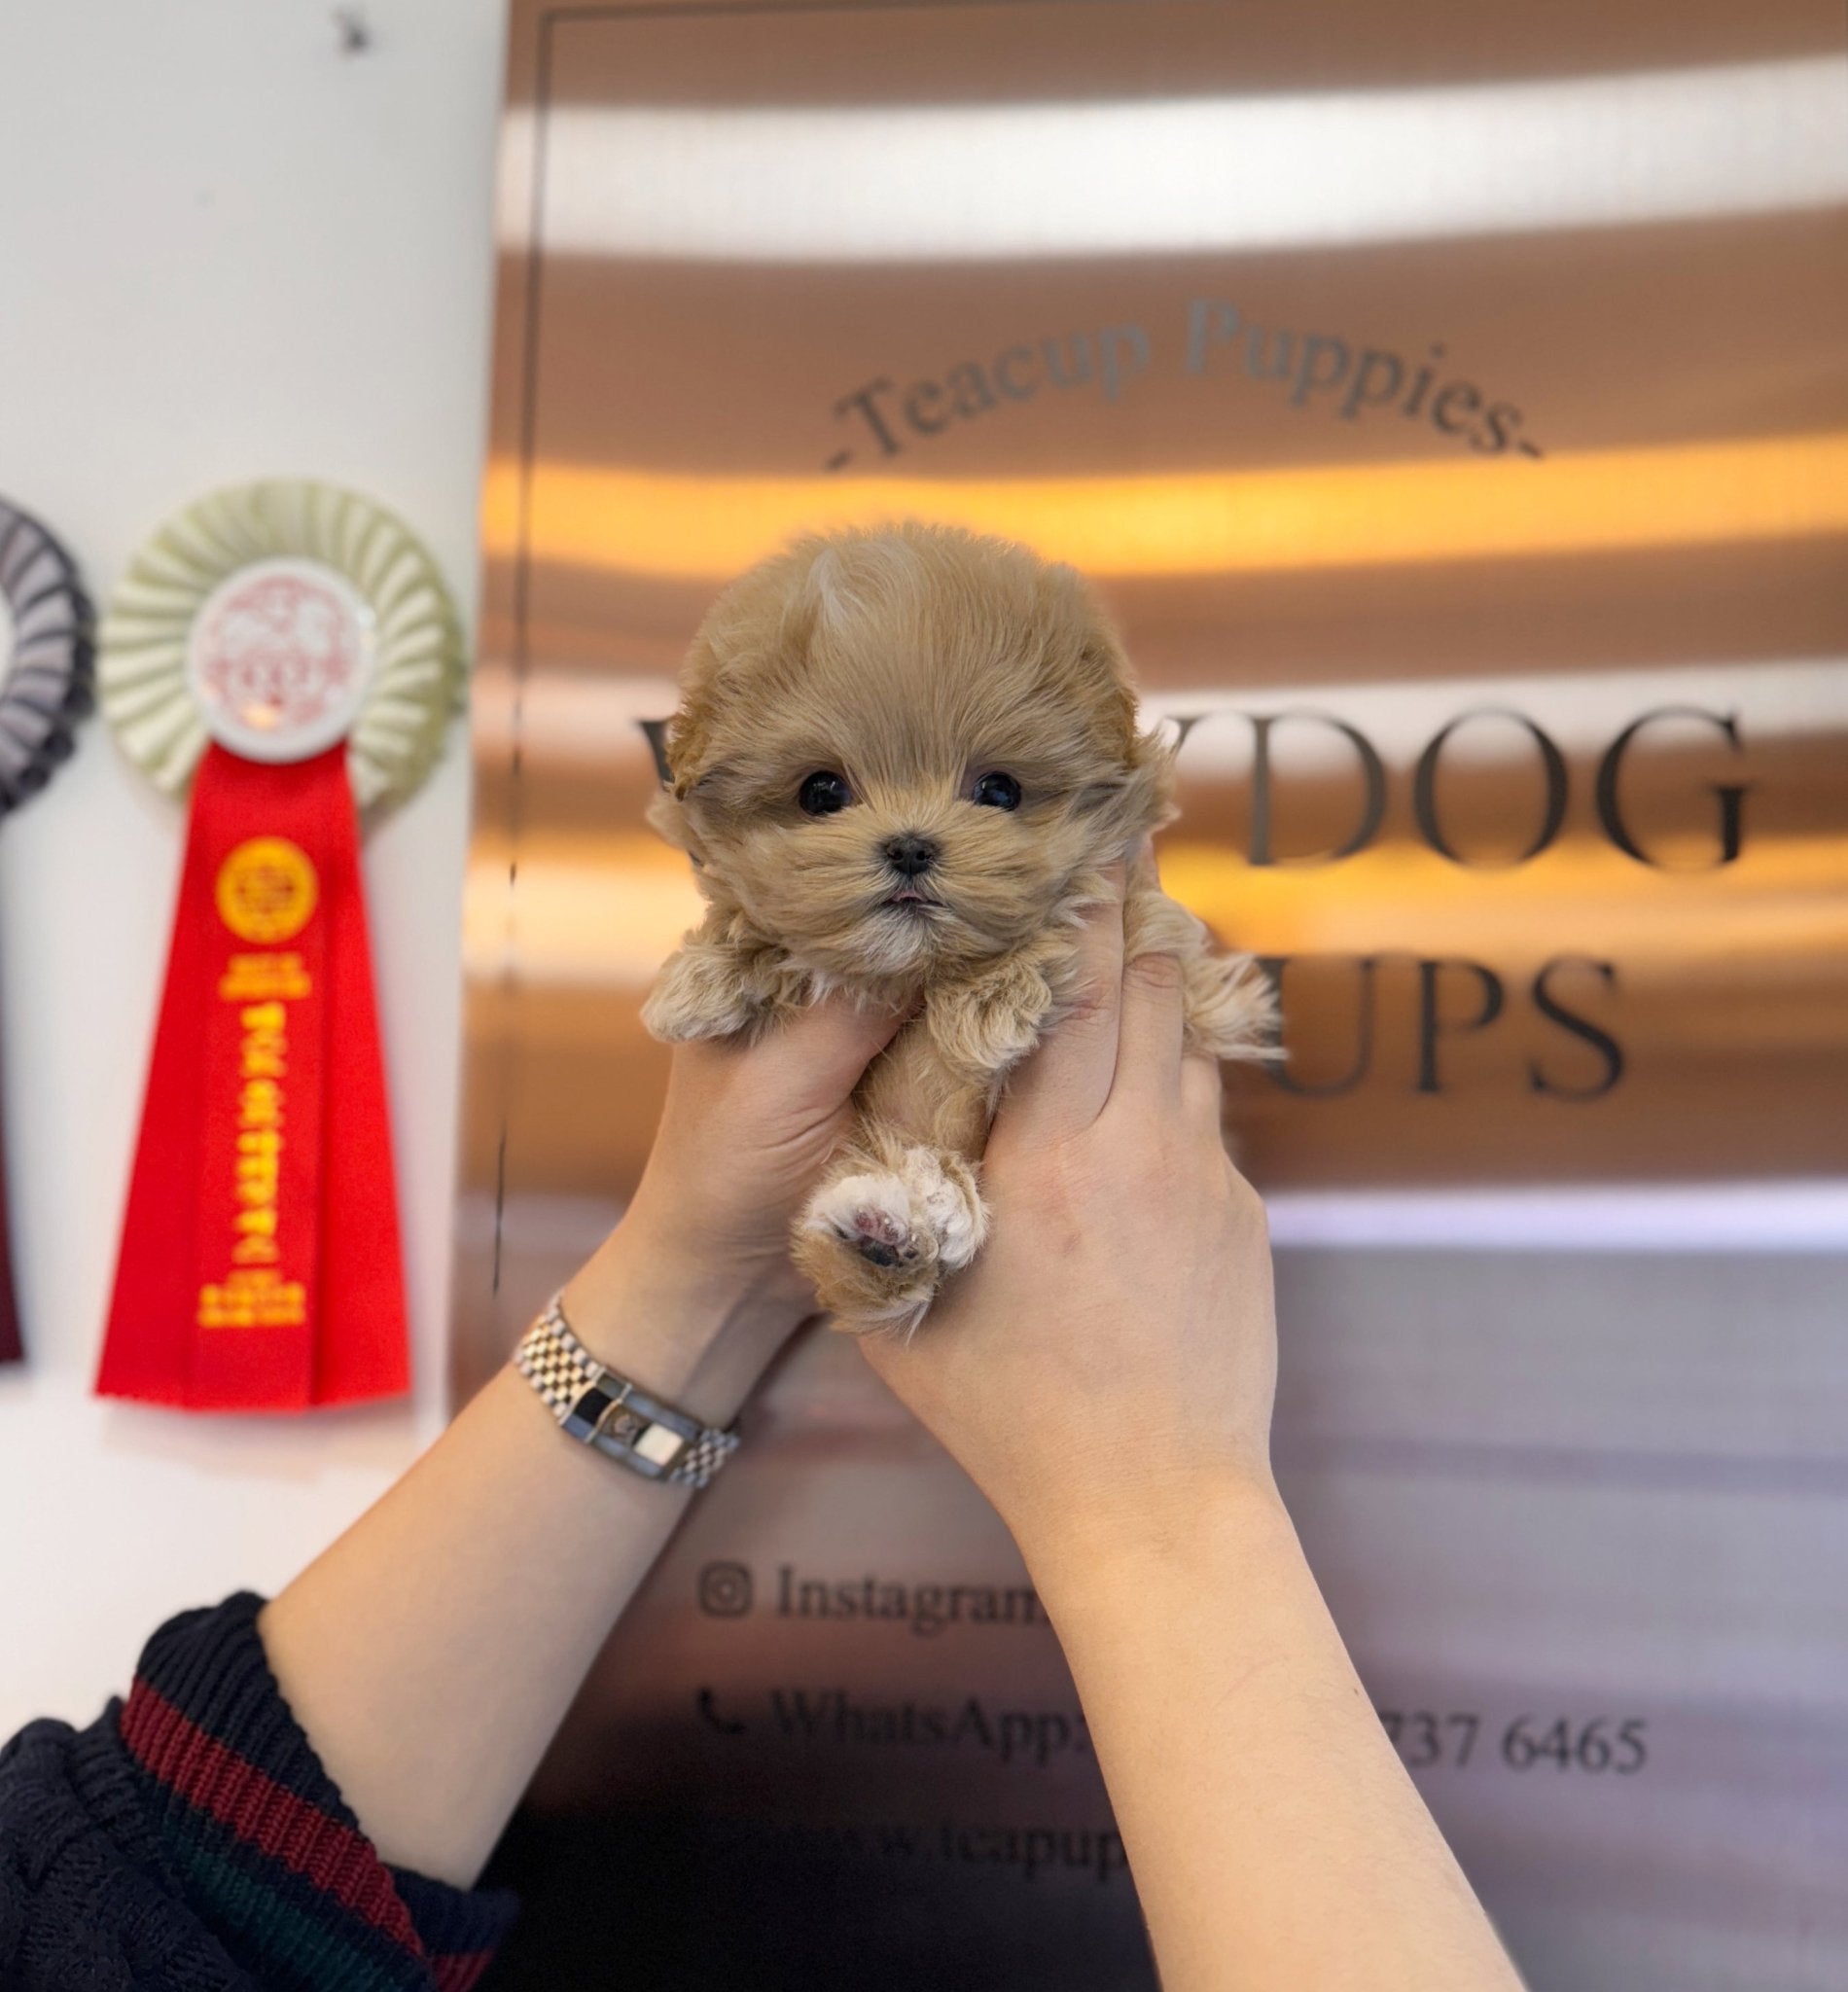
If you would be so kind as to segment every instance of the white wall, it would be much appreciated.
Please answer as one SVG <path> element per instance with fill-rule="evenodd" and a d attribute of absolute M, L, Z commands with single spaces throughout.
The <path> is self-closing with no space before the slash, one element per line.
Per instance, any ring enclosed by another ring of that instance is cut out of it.
<path fill-rule="evenodd" d="M 304 474 L 347 484 L 396 509 L 429 544 L 472 622 L 490 311 L 492 171 L 503 35 L 501 0 L 359 0 L 374 45 L 348 54 L 326 0 L 39 0 L 6 10 L 0 29 L 0 491 L 37 514 L 73 549 L 100 603 L 140 539 L 169 512 L 219 484 L 263 475 Z M 28 1368 L 0 1371 L 0 1736 L 36 1712 L 84 1718 L 126 1680 L 141 1635 L 168 1612 L 242 1585 L 273 1590 L 391 1479 L 441 1424 L 459 1022 L 459 906 L 467 813 L 466 739 L 459 728 L 433 782 L 370 839 L 366 861 L 396 1128 L 417 1373 L 412 1403 L 286 1421 L 195 1417 L 90 1398 L 182 847 L 182 814 L 152 792 L 93 719 L 53 787 L 0 827 L 0 980 L 8 1176 Z"/>

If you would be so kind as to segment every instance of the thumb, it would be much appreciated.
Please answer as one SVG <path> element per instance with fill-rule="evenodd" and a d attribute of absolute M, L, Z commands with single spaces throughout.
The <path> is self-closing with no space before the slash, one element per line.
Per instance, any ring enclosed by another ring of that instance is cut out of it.
<path fill-rule="evenodd" d="M 830 1113 L 847 1099 L 872 1058 L 887 1046 L 906 1020 L 907 1012 L 868 1003 L 844 992 L 835 992 L 789 1016 L 778 1028 L 765 1034 L 747 1053 L 753 1084 L 763 1085 L 782 1107 Z"/>
<path fill-rule="evenodd" d="M 941 1362 L 942 1337 L 917 1333 L 922 1324 L 911 1327 L 885 1325 L 856 1335 L 855 1342 L 870 1367 L 906 1407 L 918 1412 L 916 1394 L 924 1369 Z"/>

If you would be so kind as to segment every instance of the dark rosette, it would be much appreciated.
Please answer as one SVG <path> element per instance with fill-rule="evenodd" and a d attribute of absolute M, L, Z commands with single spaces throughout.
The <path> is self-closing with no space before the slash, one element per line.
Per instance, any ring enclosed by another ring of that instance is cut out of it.
<path fill-rule="evenodd" d="M 72 750 L 75 723 L 91 704 L 93 648 L 91 608 L 72 561 L 58 543 L 36 519 L 0 498 L 0 814 L 12 809 L 39 790 Z"/>

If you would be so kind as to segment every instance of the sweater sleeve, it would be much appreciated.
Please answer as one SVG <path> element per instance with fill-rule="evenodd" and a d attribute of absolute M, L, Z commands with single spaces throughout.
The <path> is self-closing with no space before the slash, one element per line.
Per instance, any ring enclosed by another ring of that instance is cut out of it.
<path fill-rule="evenodd" d="M 386 1866 L 370 1843 L 280 1695 L 255 1623 L 263 1600 L 247 1593 L 167 1621 L 145 1648 L 129 1696 L 80 1735 L 64 1730 L 58 1774 L 74 1800 L 72 1831 L 86 1847 L 86 1883 L 45 1873 L 16 1897 L 16 1920 L 37 1949 L 98 1941 L 96 1923 L 59 1935 L 85 1900 L 112 1880 L 133 1901 L 134 1941 L 146 1949 L 150 1929 L 194 1955 L 186 1976 L 142 1971 L 91 1978 L 43 1974 L 43 1984 L 118 1983 L 158 1991 L 205 1983 L 293 1991 L 336 1985 L 375 1992 L 465 1992 L 485 1968 L 514 1918 L 515 1899 L 502 1892 L 458 1890 Z M 26 1732 L 41 1804 L 58 1725 L 40 1724 Z M 24 1802 L 0 1769 L 0 1844 Z M 112 1850 L 124 1873 L 98 1876 L 99 1848 Z M 0 1980 L 7 1984 L 5 1918 L 0 1911 Z M 201 1943 L 230 1969 L 203 1973 Z"/>

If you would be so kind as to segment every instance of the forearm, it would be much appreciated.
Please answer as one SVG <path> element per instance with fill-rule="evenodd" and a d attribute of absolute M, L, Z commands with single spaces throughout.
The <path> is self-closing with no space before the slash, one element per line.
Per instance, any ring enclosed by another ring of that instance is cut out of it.
<path fill-rule="evenodd" d="M 413 1469 L 266 1610 L 260 1625 L 270 1663 L 297 1718 L 385 1860 L 462 1886 L 473 1883 L 602 1642 L 678 1523 L 690 1498 L 685 1490 L 646 1479 L 565 1437 L 524 1378 L 508 1367 L 478 1395 Z M 729 1424 L 789 1322 L 728 1291 L 668 1282 L 618 1236 L 566 1290 L 574 1329 L 598 1357 L 708 1424 Z"/>
<path fill-rule="evenodd" d="M 1177 1512 L 1172 1528 L 1080 1542 L 1067 1528 L 1028 1556 L 1070 1661 L 1129 1855 L 1166 1992 L 1213 1992 L 1286 1984 L 1296 1992 L 1415 1986 L 1422 1992 L 1517 1992 L 1518 1979 L 1449 1850 L 1383 1733 L 1274 1492 L 1240 1483 Z"/>

